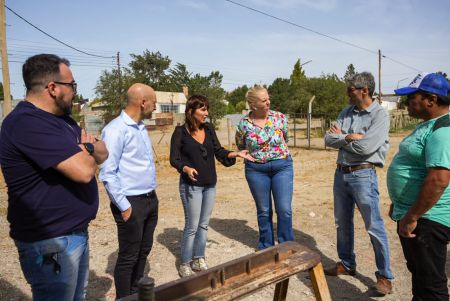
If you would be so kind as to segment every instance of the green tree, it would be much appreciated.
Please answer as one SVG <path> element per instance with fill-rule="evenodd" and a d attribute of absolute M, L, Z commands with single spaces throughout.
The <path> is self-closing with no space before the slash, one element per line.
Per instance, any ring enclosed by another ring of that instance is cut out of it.
<path fill-rule="evenodd" d="M 246 109 L 246 101 L 241 101 L 237 103 L 235 109 L 236 112 L 240 113 L 244 110 Z"/>
<path fill-rule="evenodd" d="M 217 121 L 225 115 L 227 111 L 227 107 L 224 101 L 225 91 L 221 88 L 222 80 L 222 76 L 219 71 L 212 72 L 207 76 L 203 76 L 199 74 L 192 75 L 184 64 L 177 63 L 173 68 L 169 69 L 171 61 L 169 57 L 163 55 L 159 52 L 152 52 L 145 50 L 142 55 L 131 54 L 132 61 L 129 63 L 128 68 L 122 68 L 120 73 L 118 70 L 104 71 L 101 75 L 97 83 L 96 90 L 97 96 L 104 102 L 108 104 L 103 116 L 104 120 L 108 122 L 114 118 L 119 114 L 125 103 L 125 94 L 129 86 L 138 82 L 152 86 L 156 90 L 177 92 L 181 91 L 183 86 L 188 86 L 190 95 L 199 94 L 206 96 L 210 102 L 210 119 L 213 124 L 217 126 Z"/>
<path fill-rule="evenodd" d="M 121 75 L 117 69 L 110 71 L 103 71 L 97 83 L 95 90 L 99 100 L 108 105 L 107 106 L 102 116 L 105 122 L 107 123 L 119 115 L 121 110 L 124 108 L 126 101 L 126 92 L 129 86 L 134 80 L 131 76 L 127 75 Z"/>
<path fill-rule="evenodd" d="M 227 93 L 226 100 L 234 106 L 235 106 L 241 101 L 245 101 L 245 96 L 247 92 L 250 89 L 245 85 L 235 88 L 232 92 Z"/>
<path fill-rule="evenodd" d="M 236 113 L 236 108 L 233 104 L 229 102 L 226 109 L 227 114 L 231 114 Z"/>
<path fill-rule="evenodd" d="M 349 64 L 347 67 L 347 69 L 344 75 L 343 80 L 345 82 L 349 80 L 351 78 L 356 74 L 356 70 L 353 64 Z"/>
<path fill-rule="evenodd" d="M 168 89 L 170 91 L 174 92 L 178 91 L 182 91 L 183 86 L 188 86 L 190 81 L 192 77 L 192 73 L 188 71 L 186 65 L 179 63 L 177 63 L 173 69 L 172 67 L 169 71 L 168 83 L 169 84 L 165 85 Z"/>
<path fill-rule="evenodd" d="M 298 85 L 299 87 L 306 79 L 306 77 L 304 71 L 301 66 L 300 59 L 298 59 L 294 66 L 292 73 L 290 77 L 291 85 L 295 86 L 294 87 Z"/>
<path fill-rule="evenodd" d="M 300 58 L 295 64 L 292 73 L 290 77 L 290 81 L 292 97 L 289 100 L 287 107 L 290 113 L 294 113 L 305 112 L 307 108 L 308 102 L 312 95 L 308 92 L 307 88 L 308 84 L 308 80 L 301 65 Z"/>
<path fill-rule="evenodd" d="M 225 90 L 221 86 L 223 75 L 221 75 L 219 71 L 213 71 L 207 76 L 203 76 L 199 74 L 195 74 L 190 80 L 188 86 L 190 95 L 199 94 L 205 96 L 208 100 L 210 105 L 209 112 L 209 117 L 212 124 L 217 128 L 219 120 L 226 114 L 227 107 L 224 101 L 225 97 Z"/>
<path fill-rule="evenodd" d="M 268 92 L 270 96 L 271 108 L 277 111 L 280 111 L 284 113 L 289 113 L 289 105 L 293 97 L 293 95 L 289 79 L 277 78 L 268 88 Z"/>
<path fill-rule="evenodd" d="M 130 69 L 127 69 L 126 72 L 133 80 L 133 82 L 137 82 L 145 84 L 152 86 L 156 90 L 162 91 L 167 90 L 166 88 L 170 88 L 169 79 L 167 72 L 170 65 L 171 61 L 168 56 L 164 56 L 159 52 L 150 52 L 149 50 L 145 50 L 142 55 L 130 54 L 132 60 L 129 64 Z"/>
<path fill-rule="evenodd" d="M 310 78 L 308 88 L 310 94 L 316 96 L 313 106 L 313 114 L 321 114 L 326 115 L 330 119 L 335 119 L 343 108 L 348 105 L 348 97 L 346 93 L 346 83 L 338 78 L 335 74 L 329 74 L 314 78 Z"/>

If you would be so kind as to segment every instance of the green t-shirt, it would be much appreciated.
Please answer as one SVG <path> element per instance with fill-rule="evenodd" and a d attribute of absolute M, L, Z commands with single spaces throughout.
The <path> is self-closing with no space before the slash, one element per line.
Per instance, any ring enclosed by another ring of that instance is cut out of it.
<path fill-rule="evenodd" d="M 387 184 L 389 194 L 394 206 L 393 215 L 393 220 L 399 220 L 404 216 L 415 201 L 421 189 L 422 184 L 427 175 L 427 168 L 440 167 L 450 169 L 450 114 L 445 115 L 429 120 L 418 125 L 414 131 L 400 143 L 399 151 L 395 156 L 388 170 L 387 177 Z M 427 212 L 422 217 L 450 227 L 450 184 L 445 190 L 438 202 Z"/>

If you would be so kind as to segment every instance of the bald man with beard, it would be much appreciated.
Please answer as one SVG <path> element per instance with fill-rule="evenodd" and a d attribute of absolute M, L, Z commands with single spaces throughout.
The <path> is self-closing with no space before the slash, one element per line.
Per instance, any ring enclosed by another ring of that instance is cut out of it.
<path fill-rule="evenodd" d="M 144 118 L 151 118 L 152 114 L 156 107 L 156 94 L 150 86 L 138 83 L 131 86 L 127 93 L 127 105 L 120 115 L 109 123 L 102 131 L 102 137 L 109 151 L 109 157 L 100 168 L 100 179 L 104 185 L 111 201 L 110 207 L 117 226 L 119 248 L 117 261 L 115 266 L 114 275 L 117 299 L 136 293 L 138 280 L 143 276 L 147 258 L 152 248 L 154 231 L 157 223 L 158 215 L 158 201 L 155 190 L 156 184 L 155 166 L 153 156 L 151 141 L 143 122 Z"/>

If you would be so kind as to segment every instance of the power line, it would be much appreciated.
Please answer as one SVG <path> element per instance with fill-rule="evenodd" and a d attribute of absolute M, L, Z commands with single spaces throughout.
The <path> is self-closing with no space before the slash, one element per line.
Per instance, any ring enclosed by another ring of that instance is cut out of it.
<path fill-rule="evenodd" d="M 58 47 L 60 43 L 47 43 L 40 41 L 25 40 L 23 39 L 10 38 L 7 40 L 14 41 L 18 41 L 17 45 L 24 45 L 24 43 L 26 47 L 27 44 L 31 46 L 32 45 L 37 45 L 39 46 L 46 45 L 53 48 L 64 49 L 66 48 Z M 101 53 L 110 54 L 112 55 L 116 53 L 114 51 L 106 50 L 102 49 L 100 50 L 96 48 L 95 49 L 91 48 L 82 48 L 86 50 L 91 50 L 97 53 Z M 8 43 L 8 45 L 15 44 L 13 43 Z M 40 48 L 44 48 L 46 47 L 42 47 Z"/>
<path fill-rule="evenodd" d="M 378 55 L 378 51 L 375 51 L 346 41 L 317 31 L 312 29 L 305 26 L 300 25 L 285 19 L 276 16 L 262 11 L 231 0 L 225 0 L 225 1 L 252 11 L 274 19 L 293 26 L 316 34 L 333 40 L 364 51 L 368 52 L 372 54 Z M 383 57 L 403 66 L 419 72 L 421 72 L 421 70 L 406 64 L 387 56 L 383 55 Z"/>
<path fill-rule="evenodd" d="M 110 57 L 93 54 L 92 54 L 76 48 L 60 40 L 44 31 L 37 27 L 20 15 L 6 5 L 4 5 L 8 10 L 21 19 L 28 24 L 47 36 L 60 43 L 76 51 L 90 56 L 102 58 L 110 58 Z"/>
<path fill-rule="evenodd" d="M 114 65 L 110 66 L 98 65 L 91 64 L 75 63 L 71 63 L 71 66 L 76 67 L 88 67 L 98 69 L 114 69 L 115 67 Z M 11 63 L 15 63 L 24 64 L 25 62 L 25 60 L 20 61 L 18 60 L 9 60 L 8 58 L 8 62 Z"/>
<path fill-rule="evenodd" d="M 89 58 L 76 56 L 59 55 L 67 59 L 72 63 L 75 62 L 90 63 L 100 65 L 114 65 L 114 61 L 101 61 L 97 59 L 93 58 Z M 32 55 L 32 54 L 29 53 L 16 50 L 15 50 L 8 52 L 8 56 L 15 58 L 22 58 L 26 59 Z M 18 53 L 21 52 L 23 53 Z"/>
<path fill-rule="evenodd" d="M 22 51 L 34 52 L 39 51 L 55 51 L 59 53 L 67 53 L 71 55 L 76 55 L 80 57 L 93 59 L 102 60 L 110 60 L 114 58 L 112 57 L 101 58 L 95 57 L 89 57 L 83 54 L 72 51 L 74 50 L 69 49 L 66 47 L 41 47 L 29 45 L 22 45 L 13 43 L 9 43 L 8 48 L 14 49 Z"/>

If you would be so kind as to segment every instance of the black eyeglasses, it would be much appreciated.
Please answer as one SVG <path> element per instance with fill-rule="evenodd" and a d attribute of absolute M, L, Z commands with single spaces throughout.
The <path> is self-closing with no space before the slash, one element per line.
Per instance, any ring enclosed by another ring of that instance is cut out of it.
<path fill-rule="evenodd" d="M 354 92 L 356 90 L 361 90 L 365 88 L 366 87 L 355 87 L 351 86 L 353 87 L 348 87 L 347 90 L 348 93 Z"/>
<path fill-rule="evenodd" d="M 71 86 L 73 91 L 74 91 L 75 94 L 77 91 L 77 83 L 75 81 L 73 82 L 68 83 L 64 82 L 54 81 L 55 84 L 59 84 L 69 86 Z"/>

